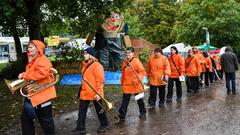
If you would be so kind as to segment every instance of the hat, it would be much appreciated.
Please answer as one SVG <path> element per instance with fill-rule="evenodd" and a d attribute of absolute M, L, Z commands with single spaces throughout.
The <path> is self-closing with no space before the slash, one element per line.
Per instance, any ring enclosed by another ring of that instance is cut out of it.
<path fill-rule="evenodd" d="M 90 47 L 84 50 L 85 51 L 89 54 L 95 57 L 96 53 L 94 49 L 95 48 Z"/>

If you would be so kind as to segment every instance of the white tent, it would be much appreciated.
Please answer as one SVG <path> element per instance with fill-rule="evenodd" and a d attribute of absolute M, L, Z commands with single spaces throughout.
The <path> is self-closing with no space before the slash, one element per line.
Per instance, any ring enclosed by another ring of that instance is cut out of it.
<path fill-rule="evenodd" d="M 226 47 L 225 46 L 221 48 L 220 51 L 220 55 L 222 55 L 225 51 Z"/>
<path fill-rule="evenodd" d="M 174 43 L 176 44 L 172 44 L 163 49 L 163 53 L 166 54 L 170 54 L 171 52 L 170 48 L 173 46 L 175 46 L 180 54 L 184 57 L 188 56 L 187 55 L 188 50 L 192 48 L 191 46 L 183 43 Z"/>

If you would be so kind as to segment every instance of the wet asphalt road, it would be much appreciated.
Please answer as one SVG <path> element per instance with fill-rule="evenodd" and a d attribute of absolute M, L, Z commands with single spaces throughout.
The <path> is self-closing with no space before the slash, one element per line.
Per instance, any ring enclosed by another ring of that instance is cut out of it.
<path fill-rule="evenodd" d="M 189 96 L 185 96 L 186 92 L 184 89 L 182 103 L 175 102 L 176 96 L 173 97 L 173 102 L 170 104 L 165 104 L 164 107 L 159 108 L 158 106 L 154 109 L 148 111 L 146 118 L 138 118 L 139 113 L 137 103 L 133 100 L 131 100 L 126 118 L 126 120 L 117 124 L 113 124 L 111 121 L 111 126 L 108 132 L 103 135 L 240 135 L 240 99 L 239 86 L 236 95 L 227 95 L 226 92 L 224 82 L 216 82 L 210 85 L 209 87 L 201 89 L 199 95 Z M 75 133 L 70 132 L 75 128 L 76 124 L 77 115 L 78 111 L 76 110 L 55 117 L 56 135 L 71 135 Z M 98 133 L 96 131 L 99 125 L 94 108 L 91 107 L 88 112 L 87 116 L 86 125 L 88 134 L 94 135 Z M 20 128 L 14 128 L 13 130 L 9 130 L 7 134 L 11 135 L 15 134 L 19 134 Z M 41 135 L 41 129 L 37 128 L 37 135 Z M 239 85 L 239 78 L 237 83 Z"/>

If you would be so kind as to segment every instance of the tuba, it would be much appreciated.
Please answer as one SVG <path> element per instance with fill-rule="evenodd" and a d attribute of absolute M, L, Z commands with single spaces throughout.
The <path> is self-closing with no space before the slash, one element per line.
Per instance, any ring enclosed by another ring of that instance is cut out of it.
<path fill-rule="evenodd" d="M 59 75 L 56 69 L 52 68 L 50 68 L 52 74 L 53 74 L 52 78 L 49 82 L 41 83 L 39 82 L 41 81 L 32 81 L 30 80 L 28 81 L 24 79 L 18 79 L 14 81 L 12 81 L 5 79 L 4 80 L 6 84 L 10 90 L 13 95 L 17 90 L 21 89 L 20 90 L 20 92 L 22 96 L 26 97 L 30 97 L 45 89 L 54 85 L 59 81 Z"/>

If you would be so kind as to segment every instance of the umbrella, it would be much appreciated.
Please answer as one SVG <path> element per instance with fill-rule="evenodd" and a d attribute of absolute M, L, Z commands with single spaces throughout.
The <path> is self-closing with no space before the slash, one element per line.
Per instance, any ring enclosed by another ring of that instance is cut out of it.
<path fill-rule="evenodd" d="M 216 50 L 217 48 L 213 46 L 204 44 L 202 45 L 197 46 L 198 49 L 201 50 Z"/>

